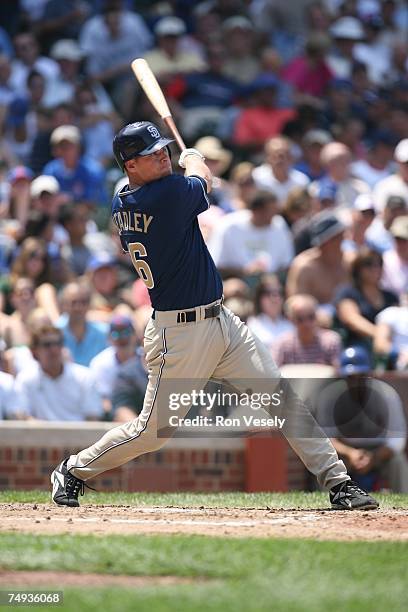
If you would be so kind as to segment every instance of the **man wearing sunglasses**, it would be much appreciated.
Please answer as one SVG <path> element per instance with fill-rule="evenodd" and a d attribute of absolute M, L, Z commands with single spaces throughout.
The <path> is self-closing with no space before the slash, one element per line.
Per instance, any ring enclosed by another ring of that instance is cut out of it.
<path fill-rule="evenodd" d="M 285 306 L 285 311 L 288 318 L 295 326 L 294 330 L 284 335 L 278 343 L 276 359 L 278 365 L 303 363 L 324 364 L 337 367 L 341 349 L 341 340 L 339 334 L 331 330 L 323 329 L 318 326 L 316 314 L 318 303 L 312 296 L 299 294 L 288 299 Z"/>
<path fill-rule="evenodd" d="M 36 362 L 20 372 L 16 379 L 16 386 L 18 411 L 24 414 L 27 418 L 54 421 L 75 421 L 94 420 L 102 418 L 102 402 L 94 386 L 89 369 L 76 363 L 68 362 L 64 360 L 62 331 L 51 325 L 42 325 L 33 332 L 30 347 Z"/>
<path fill-rule="evenodd" d="M 147 375 L 141 363 L 140 356 L 137 355 L 137 343 L 135 330 L 132 321 L 128 316 L 117 314 L 111 318 L 109 332 L 109 336 L 110 346 L 101 352 L 93 358 L 90 364 L 90 368 L 98 391 L 103 398 L 104 410 L 108 415 L 112 409 L 112 395 L 118 375 L 123 366 L 131 361 L 135 361 L 136 376 L 133 368 L 130 370 L 133 372 L 134 384 L 138 391 L 137 395 L 139 402 L 139 413 L 143 404 L 143 397 L 146 389 L 147 379 Z M 114 419 L 121 421 L 129 420 L 118 415 L 115 409 Z M 132 418 L 136 417 L 137 411 L 136 413 L 128 415 Z M 114 408 L 118 408 L 115 404 Z"/>

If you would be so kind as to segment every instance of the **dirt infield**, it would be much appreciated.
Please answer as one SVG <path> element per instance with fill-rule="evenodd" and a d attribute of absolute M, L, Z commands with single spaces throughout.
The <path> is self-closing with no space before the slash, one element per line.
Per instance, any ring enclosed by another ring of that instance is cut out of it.
<path fill-rule="evenodd" d="M 64 586 L 64 588 L 71 586 L 76 587 L 102 587 L 113 586 L 130 587 L 134 588 L 148 586 L 166 586 L 178 584 L 189 584 L 193 583 L 204 582 L 204 579 L 173 576 L 137 576 L 117 575 L 84 573 L 49 571 L 4 571 L 0 569 L 0 584 L 10 587 L 24 587 L 24 590 L 31 586 L 39 587 L 43 586 L 48 588 L 53 586 L 58 587 Z"/>
<path fill-rule="evenodd" d="M 113 534 L 201 534 L 214 536 L 308 538 L 324 540 L 408 541 L 408 510 L 396 509 L 381 509 L 376 511 L 354 512 L 313 509 L 309 510 L 222 508 L 203 508 L 114 506 L 84 505 L 79 508 L 58 507 L 48 504 L 34 504 L 13 503 L 0 505 L 0 531 L 41 534 L 71 533 L 104 535 Z"/>

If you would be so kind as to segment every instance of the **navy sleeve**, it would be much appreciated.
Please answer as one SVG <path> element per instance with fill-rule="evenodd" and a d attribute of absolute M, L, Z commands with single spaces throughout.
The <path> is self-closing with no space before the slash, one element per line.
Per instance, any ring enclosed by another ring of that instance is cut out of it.
<path fill-rule="evenodd" d="M 176 180 L 172 180 L 172 185 L 171 196 L 177 200 L 176 204 L 186 216 L 190 220 L 192 220 L 200 214 L 209 208 L 209 202 L 206 191 L 206 182 L 202 177 L 194 176 L 184 177 L 180 175 L 173 176 Z"/>

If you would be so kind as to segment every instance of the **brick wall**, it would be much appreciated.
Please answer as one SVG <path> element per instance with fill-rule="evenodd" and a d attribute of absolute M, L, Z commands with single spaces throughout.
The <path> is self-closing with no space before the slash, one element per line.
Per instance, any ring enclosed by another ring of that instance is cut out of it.
<path fill-rule="evenodd" d="M 248 464 L 252 461 L 247 440 L 236 438 L 186 439 L 177 437 L 171 440 L 159 451 L 144 455 L 122 466 L 93 479 L 92 486 L 102 491 L 155 491 L 159 492 L 192 491 L 286 490 L 304 488 L 306 481 L 303 465 L 283 439 L 275 436 L 276 443 L 270 438 L 268 447 L 274 457 L 268 468 L 270 478 L 265 489 L 261 483 L 248 489 Z M 81 424 L 25 422 L 4 421 L 0 423 L 0 489 L 50 489 L 50 472 L 61 459 L 77 452 L 99 438 L 112 425 L 105 423 L 87 423 Z M 274 472 L 282 474 L 282 468 L 286 476 L 286 483 L 273 481 Z M 260 475 L 267 468 L 262 462 L 259 466 Z M 256 441 L 252 440 L 252 447 L 256 446 Z"/>

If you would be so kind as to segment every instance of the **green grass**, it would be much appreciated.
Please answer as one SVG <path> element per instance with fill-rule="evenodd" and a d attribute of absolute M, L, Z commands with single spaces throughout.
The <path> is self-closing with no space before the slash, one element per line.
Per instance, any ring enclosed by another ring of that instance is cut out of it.
<path fill-rule="evenodd" d="M 203 536 L 111 536 L 107 538 L 65 535 L 56 537 L 15 534 L 0 534 L 1 564 L 4 568 L 34 570 L 56 569 L 73 571 L 136 575 L 170 575 L 202 578 L 197 583 L 167 587 L 146 587 L 133 590 L 120 588 L 100 589 L 64 589 L 65 604 L 63 609 L 71 611 L 106 610 L 119 611 L 142 610 L 170 612 L 220 611 L 326 611 L 330 609 L 365 612 L 372 612 L 386 608 L 395 612 L 406 610 L 408 605 L 405 579 L 408 544 L 385 542 L 378 543 L 358 542 L 318 542 L 302 540 L 274 540 L 241 538 L 211 538 Z"/>
<path fill-rule="evenodd" d="M 94 588 L 64 588 L 64 607 L 40 607 L 41 610 L 76 612 L 227 612 L 309 612 L 326 612 L 334 608 L 338 612 L 374 612 L 386 609 L 397 612 L 408 609 L 408 598 L 405 579 L 408 544 L 400 542 L 341 542 L 252 538 L 215 538 L 203 536 L 94 536 L 86 535 L 38 536 L 13 533 L 0 533 L 0 569 L 19 570 L 51 570 L 136 575 L 170 575 L 196 578 L 195 584 L 138 587 L 134 589 L 118 587 Z M 247 494 L 241 493 L 203 494 L 189 493 L 165 494 L 135 493 L 88 493 L 83 501 L 87 503 L 148 506 L 229 507 L 323 508 L 328 506 L 327 494 L 293 492 L 288 494 L 274 493 Z M 41 491 L 0 491 L 0 503 L 49 503 L 49 493 Z M 378 496 L 383 508 L 408 508 L 408 495 L 382 494 Z"/>
<path fill-rule="evenodd" d="M 87 490 L 85 496 L 81 501 L 85 504 L 139 506 L 216 507 L 266 508 L 265 507 L 289 509 L 294 508 L 324 508 L 329 506 L 327 493 L 318 492 L 308 493 L 300 491 L 295 491 L 287 493 L 244 493 L 240 492 L 222 493 L 123 493 L 93 493 Z M 0 491 L 0 503 L 50 503 L 50 493 L 46 491 Z M 383 493 L 374 495 L 380 502 L 383 508 L 408 508 L 408 494 Z"/>

